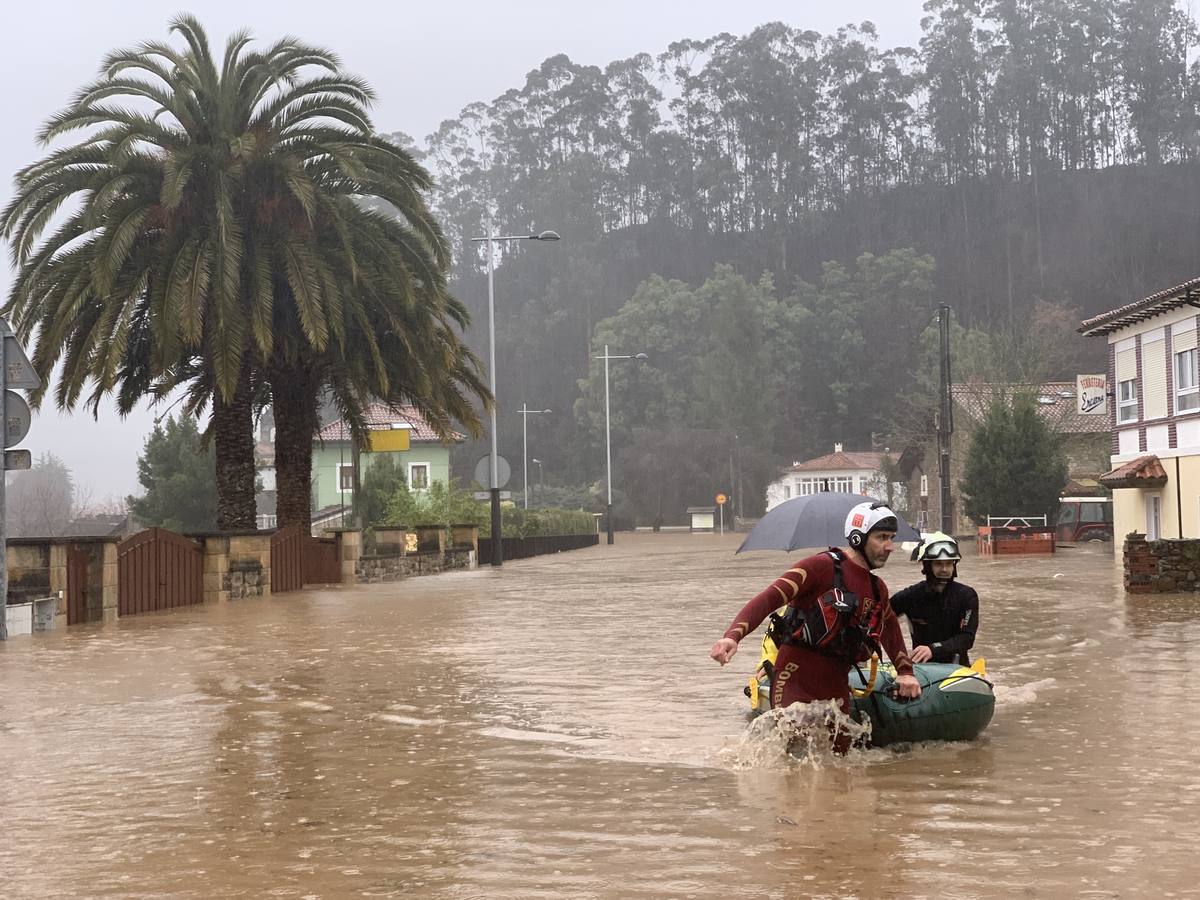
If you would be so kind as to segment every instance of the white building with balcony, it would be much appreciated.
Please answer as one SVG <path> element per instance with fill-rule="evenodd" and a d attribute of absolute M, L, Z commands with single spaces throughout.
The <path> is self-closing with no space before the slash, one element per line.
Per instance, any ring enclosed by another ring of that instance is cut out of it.
<path fill-rule="evenodd" d="M 887 496 L 886 476 L 882 470 L 884 459 L 895 461 L 893 454 L 879 451 L 844 451 L 842 443 L 835 443 L 833 453 L 805 461 L 795 463 L 768 485 L 766 493 L 766 507 L 768 511 L 786 500 L 825 491 L 856 493 L 867 495 Z"/>

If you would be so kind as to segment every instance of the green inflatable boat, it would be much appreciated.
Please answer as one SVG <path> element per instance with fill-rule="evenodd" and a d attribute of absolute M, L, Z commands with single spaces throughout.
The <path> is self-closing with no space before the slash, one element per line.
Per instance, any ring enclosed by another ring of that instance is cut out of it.
<path fill-rule="evenodd" d="M 995 701 L 992 685 L 987 679 L 984 662 L 981 658 L 968 668 L 952 664 L 928 663 L 914 665 L 914 673 L 921 686 L 922 694 L 917 700 L 900 700 L 894 693 L 895 670 L 889 664 L 867 663 L 849 673 L 854 716 L 860 721 L 871 720 L 871 745 L 879 747 L 902 742 L 938 741 L 965 741 L 974 739 L 985 729 L 993 717 Z M 745 689 L 751 700 L 751 714 L 756 715 L 770 707 L 769 682 L 761 671 Z"/>

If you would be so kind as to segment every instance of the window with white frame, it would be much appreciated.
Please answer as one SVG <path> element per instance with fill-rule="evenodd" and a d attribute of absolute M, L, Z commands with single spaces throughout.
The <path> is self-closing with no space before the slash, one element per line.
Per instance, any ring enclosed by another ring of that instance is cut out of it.
<path fill-rule="evenodd" d="M 1117 422 L 1122 423 L 1137 421 L 1136 379 L 1129 379 L 1119 382 L 1118 389 Z"/>
<path fill-rule="evenodd" d="M 833 481 L 833 491 L 849 493 L 853 490 L 853 477 L 836 477 Z"/>
<path fill-rule="evenodd" d="M 791 498 L 791 488 L 790 484 L 784 484 L 783 487 L 784 499 L 786 500 Z"/>
<path fill-rule="evenodd" d="M 349 493 L 353 492 L 354 486 L 354 468 L 353 464 L 345 463 L 339 463 L 337 466 L 337 484 L 339 493 Z"/>
<path fill-rule="evenodd" d="M 409 487 L 413 490 L 427 490 L 429 486 L 429 471 L 430 467 L 429 463 L 409 463 Z"/>
<path fill-rule="evenodd" d="M 797 496 L 805 496 L 814 494 L 819 490 L 815 478 L 804 478 L 799 481 Z"/>
<path fill-rule="evenodd" d="M 1174 369 L 1175 383 L 1175 409 L 1177 413 L 1200 409 L 1200 384 L 1197 377 L 1197 350 L 1193 348 L 1175 354 L 1175 365 Z"/>

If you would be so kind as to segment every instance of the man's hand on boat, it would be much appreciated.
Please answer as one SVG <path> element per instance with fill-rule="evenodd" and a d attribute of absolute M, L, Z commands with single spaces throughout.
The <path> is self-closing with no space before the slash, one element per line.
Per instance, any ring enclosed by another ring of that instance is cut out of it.
<path fill-rule="evenodd" d="M 902 699 L 916 699 L 920 697 L 921 693 L 921 688 L 919 683 L 915 676 L 911 675 L 898 675 L 894 682 L 896 694 Z"/>
<path fill-rule="evenodd" d="M 926 645 L 921 645 L 913 648 L 911 656 L 912 662 L 915 664 L 925 663 L 932 659 L 933 654 L 931 648 Z"/>
<path fill-rule="evenodd" d="M 738 643 L 730 638 L 724 637 L 715 642 L 710 652 L 711 657 L 723 666 L 731 660 L 735 654 L 738 648 Z"/>

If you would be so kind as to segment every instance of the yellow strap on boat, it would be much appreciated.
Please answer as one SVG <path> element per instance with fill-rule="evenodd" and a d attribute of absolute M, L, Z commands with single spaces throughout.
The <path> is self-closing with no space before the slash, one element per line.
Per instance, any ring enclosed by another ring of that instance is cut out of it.
<path fill-rule="evenodd" d="M 864 688 L 860 689 L 851 687 L 851 693 L 856 697 L 867 697 L 874 691 L 876 678 L 879 666 L 879 655 L 873 653 L 870 660 L 870 674 L 868 679 Z"/>
<path fill-rule="evenodd" d="M 984 658 L 979 658 L 970 666 L 971 670 L 981 676 L 986 675 L 986 667 Z"/>
<path fill-rule="evenodd" d="M 760 687 L 757 675 L 752 675 L 749 681 L 748 688 L 748 693 L 751 709 L 753 711 L 757 711 L 760 705 L 761 697 Z"/>

